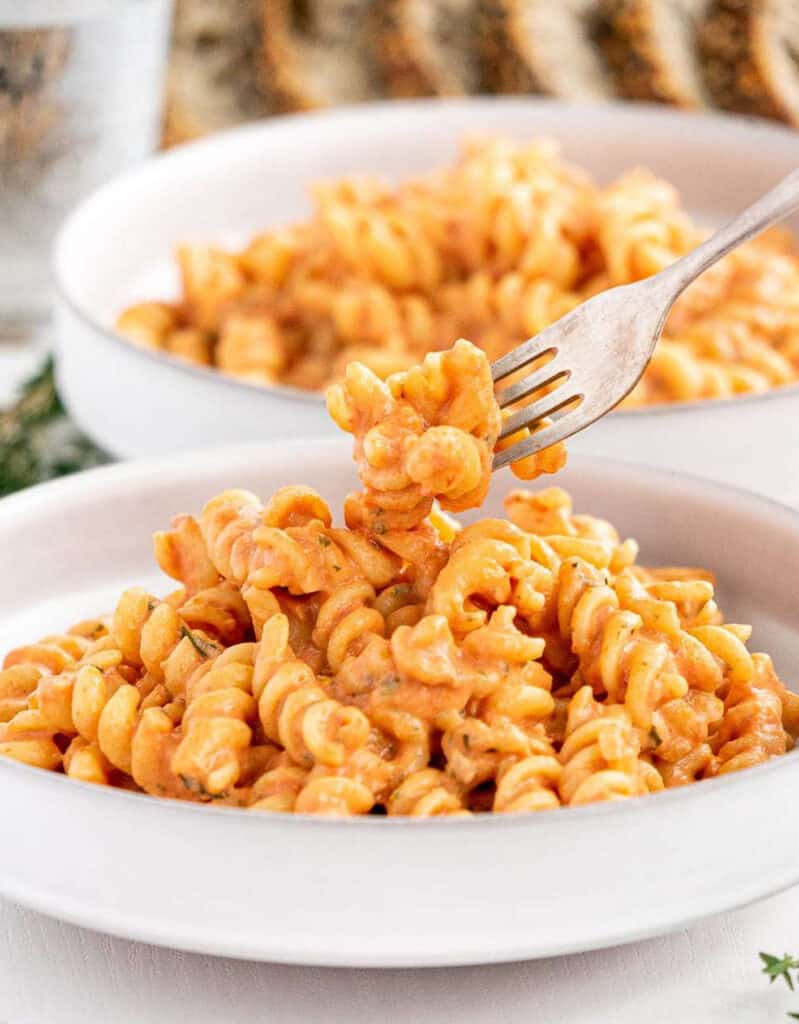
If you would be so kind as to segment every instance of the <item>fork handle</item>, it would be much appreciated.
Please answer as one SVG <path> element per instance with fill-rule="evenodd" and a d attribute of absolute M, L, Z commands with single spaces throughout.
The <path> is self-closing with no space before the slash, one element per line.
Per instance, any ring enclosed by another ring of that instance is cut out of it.
<path fill-rule="evenodd" d="M 782 181 L 698 246 L 657 275 L 672 293 L 671 302 L 702 273 L 739 245 L 757 235 L 799 208 L 799 169 L 786 176 Z"/>

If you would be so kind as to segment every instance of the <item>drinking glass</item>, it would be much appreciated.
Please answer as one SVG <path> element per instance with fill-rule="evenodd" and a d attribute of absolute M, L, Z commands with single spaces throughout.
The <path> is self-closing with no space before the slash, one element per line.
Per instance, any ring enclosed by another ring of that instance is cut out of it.
<path fill-rule="evenodd" d="M 156 148 L 160 133 L 163 84 L 172 0 L 0 0 L 0 339 L 24 335 L 47 316 L 50 301 L 49 254 L 51 242 L 64 215 L 79 199 Z M 124 239 L 115 238 L 108 245 L 124 245 Z"/>

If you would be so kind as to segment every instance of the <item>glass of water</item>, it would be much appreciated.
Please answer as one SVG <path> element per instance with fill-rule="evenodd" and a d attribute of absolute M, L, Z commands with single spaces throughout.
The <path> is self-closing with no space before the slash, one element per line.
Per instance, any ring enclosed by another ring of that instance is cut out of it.
<path fill-rule="evenodd" d="M 38 322 L 46 319 L 50 300 L 49 249 L 64 215 L 81 197 L 151 152 L 159 141 L 164 76 L 172 0 L 0 0 L 0 339 L 23 336 Z M 109 239 L 110 246 L 125 241 Z"/>

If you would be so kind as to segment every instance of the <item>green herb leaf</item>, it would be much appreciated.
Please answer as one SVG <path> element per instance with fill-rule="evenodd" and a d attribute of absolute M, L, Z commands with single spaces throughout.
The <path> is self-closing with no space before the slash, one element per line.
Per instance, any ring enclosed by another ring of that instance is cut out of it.
<path fill-rule="evenodd" d="M 180 774 L 181 781 L 185 787 L 187 789 L 191 792 L 200 794 L 204 792 L 203 787 L 200 782 L 184 774 Z"/>
<path fill-rule="evenodd" d="M 328 547 L 332 544 L 331 539 L 324 535 L 324 534 L 320 534 L 318 538 L 319 544 L 324 547 Z"/>
<path fill-rule="evenodd" d="M 53 361 L 50 356 L 36 375 L 23 384 L 18 401 L 8 409 L 0 413 L 0 497 L 43 481 L 108 462 L 108 456 L 78 431 L 67 417 L 55 387 Z"/>
<path fill-rule="evenodd" d="M 188 639 L 194 648 L 205 658 L 214 657 L 217 653 L 217 648 L 206 644 L 193 634 L 191 630 L 183 624 L 181 627 L 181 635 Z"/>
<path fill-rule="evenodd" d="M 794 991 L 794 981 L 790 974 L 790 970 L 799 970 L 799 961 L 789 956 L 787 953 L 780 957 L 762 952 L 759 955 L 763 965 L 762 973 L 766 974 L 772 983 L 778 978 L 782 978 L 790 990 Z"/>
<path fill-rule="evenodd" d="M 652 726 L 649 731 L 649 738 L 651 739 L 655 746 L 659 746 L 663 742 L 659 734 L 654 726 Z"/>

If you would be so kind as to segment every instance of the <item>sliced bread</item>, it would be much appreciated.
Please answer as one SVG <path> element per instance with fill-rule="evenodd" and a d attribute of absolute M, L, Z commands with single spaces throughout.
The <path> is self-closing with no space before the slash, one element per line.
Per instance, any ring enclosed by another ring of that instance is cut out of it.
<path fill-rule="evenodd" d="M 709 99 L 705 90 L 697 38 L 698 27 L 708 7 L 708 0 L 603 0 L 602 7 L 603 20 L 598 40 L 613 70 L 618 92 L 626 98 L 668 103 L 687 108 L 698 108 L 708 105 Z"/>
<path fill-rule="evenodd" d="M 799 2 L 792 0 L 714 0 L 700 29 L 700 46 L 708 89 L 719 106 L 733 111 L 776 118 L 799 127 Z"/>
<path fill-rule="evenodd" d="M 602 99 L 613 95 L 612 77 L 593 41 L 599 0 L 480 0 L 480 30 L 482 50 L 483 76 L 487 86 L 496 92 L 515 93 L 542 92 L 577 101 Z"/>
<path fill-rule="evenodd" d="M 372 21 L 369 15 L 373 0 L 261 0 L 263 15 L 264 86 L 280 110 L 291 111 L 354 103 L 384 95 L 382 77 L 375 59 Z"/>
<path fill-rule="evenodd" d="M 478 92 L 481 84 L 477 24 L 477 0 L 376 0 L 373 12 L 377 53 L 385 77 L 387 89 L 392 96 L 405 97 L 436 95 L 464 95 Z"/>
<path fill-rule="evenodd" d="M 164 145 L 174 145 L 273 112 L 273 107 L 259 80 L 260 48 L 262 34 L 260 0 L 178 0 L 175 11 L 172 46 L 167 81 Z"/>

